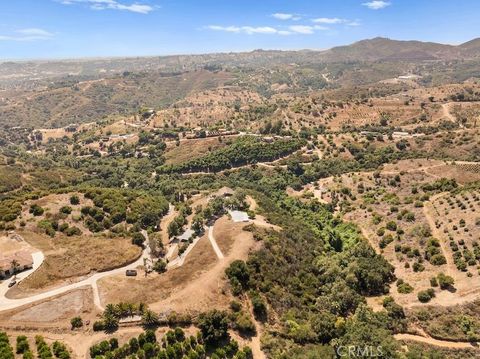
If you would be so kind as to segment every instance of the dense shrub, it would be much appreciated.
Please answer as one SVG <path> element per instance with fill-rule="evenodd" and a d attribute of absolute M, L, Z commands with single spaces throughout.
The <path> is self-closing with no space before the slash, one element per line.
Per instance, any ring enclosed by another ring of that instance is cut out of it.
<path fill-rule="evenodd" d="M 434 296 L 435 298 L 435 293 L 433 289 L 431 288 L 428 289 L 423 291 L 418 292 L 418 295 L 417 295 L 420 302 L 424 303 L 429 302 Z"/>

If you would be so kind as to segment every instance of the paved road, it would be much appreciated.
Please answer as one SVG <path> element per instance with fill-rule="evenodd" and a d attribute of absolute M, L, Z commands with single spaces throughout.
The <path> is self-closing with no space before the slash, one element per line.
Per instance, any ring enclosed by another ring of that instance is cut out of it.
<path fill-rule="evenodd" d="M 93 290 L 94 302 L 97 307 L 101 310 L 103 310 L 98 290 L 97 281 L 102 278 L 113 275 L 120 274 L 125 274 L 126 269 L 133 269 L 144 265 L 144 258 L 150 258 L 150 250 L 148 244 L 142 253 L 142 254 L 136 261 L 128 265 L 109 271 L 97 273 L 81 281 L 47 291 L 47 292 L 42 293 L 25 298 L 13 299 L 6 298 L 5 295 L 8 289 L 8 280 L 0 286 L 0 312 L 3 311 L 13 309 L 42 300 L 76 289 L 87 286 L 91 286 Z M 23 279 L 37 269 L 43 260 L 43 254 L 40 252 L 33 254 L 35 260 L 35 255 L 40 261 L 40 254 L 42 258 L 41 262 L 36 267 L 36 263 L 34 260 L 34 269 L 27 272 L 22 273 L 21 279 Z M 142 231 L 146 237 L 148 242 L 148 234 L 146 231 Z"/>
<path fill-rule="evenodd" d="M 39 294 L 24 298 L 14 299 L 10 299 L 5 296 L 8 290 L 8 281 L 3 282 L 0 286 L 0 312 L 3 311 L 13 309 L 58 295 L 63 294 L 69 291 L 87 286 L 91 286 L 93 291 L 94 303 L 101 311 L 105 308 L 102 305 L 98 289 L 97 281 L 105 277 L 113 275 L 124 274 L 126 270 L 133 269 L 144 265 L 144 259 L 150 259 L 150 249 L 148 245 L 148 234 L 144 229 L 141 233 L 145 236 L 147 245 L 139 258 L 134 262 L 128 265 L 109 271 L 97 273 L 81 281 L 47 291 Z M 167 264 L 167 268 L 177 267 L 181 267 L 184 263 L 187 256 L 193 249 L 200 239 L 198 236 L 183 254 Z M 44 260 L 44 255 L 40 251 L 32 255 L 34 259 L 34 264 L 33 269 L 22 273 L 17 276 L 18 279 L 24 279 L 38 268 Z M 214 226 L 210 226 L 205 228 L 208 230 L 208 237 L 216 254 L 219 259 L 223 259 L 224 256 L 217 243 L 213 235 L 213 230 Z"/>
<path fill-rule="evenodd" d="M 167 268 L 178 267 L 182 267 L 188 255 L 193 249 L 201 238 L 202 237 L 196 237 L 193 241 L 188 247 L 182 254 L 178 256 L 167 264 Z"/>
<path fill-rule="evenodd" d="M 26 278 L 36 270 L 40 267 L 44 260 L 44 256 L 42 252 L 39 251 L 32 254 L 33 261 L 33 265 L 32 269 L 18 273 L 16 277 L 17 282 L 18 282 Z M 0 283 L 0 309 L 1 307 L 1 298 L 4 298 L 6 293 L 10 288 L 8 288 L 8 285 L 11 281 L 11 279 L 7 279 Z"/>

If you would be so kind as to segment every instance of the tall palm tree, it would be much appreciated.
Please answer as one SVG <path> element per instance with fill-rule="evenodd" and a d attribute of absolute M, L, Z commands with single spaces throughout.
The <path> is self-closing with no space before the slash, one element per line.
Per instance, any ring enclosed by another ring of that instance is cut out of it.
<path fill-rule="evenodd" d="M 147 309 L 146 309 L 143 314 L 142 319 L 142 324 L 147 327 L 152 326 L 159 324 L 159 318 L 157 314 L 151 310 Z"/>
<path fill-rule="evenodd" d="M 124 317 L 128 315 L 128 303 L 122 302 L 121 302 L 117 305 L 118 310 L 118 314 L 119 313 L 121 317 Z"/>
<path fill-rule="evenodd" d="M 108 314 L 104 314 L 103 319 L 104 325 L 107 330 L 114 330 L 118 328 L 118 326 L 119 322 L 117 318 L 112 315 Z"/>
<path fill-rule="evenodd" d="M 131 303 L 127 303 L 127 310 L 128 316 L 133 317 L 133 316 L 135 313 L 137 308 L 135 304 Z"/>
<path fill-rule="evenodd" d="M 14 279 L 16 279 L 16 275 L 20 266 L 19 262 L 15 259 L 14 258 L 11 262 L 11 268 L 13 269 Z"/>
<path fill-rule="evenodd" d="M 117 309 L 115 305 L 110 303 L 106 305 L 103 315 L 105 316 L 109 316 L 116 317 L 117 313 Z"/>

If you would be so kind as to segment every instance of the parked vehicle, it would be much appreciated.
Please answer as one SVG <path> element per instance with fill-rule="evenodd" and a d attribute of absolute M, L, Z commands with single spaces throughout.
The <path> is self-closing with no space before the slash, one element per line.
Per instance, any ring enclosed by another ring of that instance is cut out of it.
<path fill-rule="evenodd" d="M 137 276 L 137 271 L 135 270 L 126 270 L 126 276 Z"/>

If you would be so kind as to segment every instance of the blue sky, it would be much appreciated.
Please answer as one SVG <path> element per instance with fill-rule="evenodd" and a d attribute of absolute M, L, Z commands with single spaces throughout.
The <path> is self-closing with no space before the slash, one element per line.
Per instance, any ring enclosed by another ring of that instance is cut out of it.
<path fill-rule="evenodd" d="M 255 49 L 324 49 L 378 36 L 404 40 L 411 39 L 457 44 L 480 36 L 480 1 L 476 0 L 259 0 L 0 0 L 0 59 L 62 58 L 183 54 L 237 51 L 249 51 Z"/>

